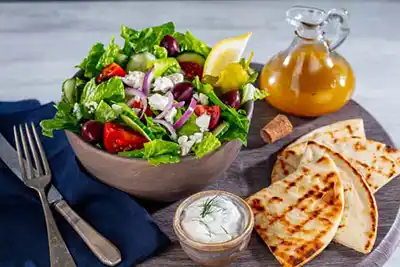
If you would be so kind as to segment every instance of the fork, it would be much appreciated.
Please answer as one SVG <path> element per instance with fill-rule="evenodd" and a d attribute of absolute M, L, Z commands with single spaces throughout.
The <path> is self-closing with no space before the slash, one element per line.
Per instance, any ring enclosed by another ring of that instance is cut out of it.
<path fill-rule="evenodd" d="M 47 230 L 50 256 L 50 267 L 76 267 L 73 259 L 57 227 L 48 202 L 45 191 L 46 187 L 51 182 L 51 173 L 46 156 L 33 123 L 31 125 L 33 136 L 32 135 L 27 124 L 25 124 L 26 139 L 22 125 L 19 125 L 18 130 L 15 124 L 13 128 L 16 146 L 21 173 L 25 185 L 37 191 L 39 195 L 44 212 Z M 31 156 L 33 157 L 35 168 L 32 167 Z M 30 149 L 29 153 L 28 142 Z M 21 146 L 21 140 L 22 142 L 22 149 Z"/>

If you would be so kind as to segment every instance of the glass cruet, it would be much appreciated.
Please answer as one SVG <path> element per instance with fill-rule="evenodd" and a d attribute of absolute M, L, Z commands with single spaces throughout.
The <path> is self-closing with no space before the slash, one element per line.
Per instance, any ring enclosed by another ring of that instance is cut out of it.
<path fill-rule="evenodd" d="M 273 56 L 264 67 L 260 76 L 260 87 L 267 90 L 269 94 L 267 101 L 273 106 L 286 113 L 301 116 L 314 117 L 336 111 L 345 105 L 350 99 L 353 93 L 355 85 L 355 79 L 351 66 L 340 54 L 335 51 L 337 47 L 341 45 L 349 34 L 348 19 L 347 11 L 343 9 L 333 9 L 328 12 L 317 8 L 298 6 L 288 9 L 286 16 L 288 22 L 296 28 L 294 38 L 289 48 Z"/>

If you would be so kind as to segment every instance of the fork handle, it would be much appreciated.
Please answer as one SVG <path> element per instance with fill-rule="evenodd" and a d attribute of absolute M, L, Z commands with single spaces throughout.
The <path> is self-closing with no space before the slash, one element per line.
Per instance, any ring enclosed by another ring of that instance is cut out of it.
<path fill-rule="evenodd" d="M 105 238 L 99 233 L 90 225 L 85 221 L 68 205 L 66 201 L 62 200 L 55 203 L 55 208 L 69 223 L 75 230 L 87 245 L 102 263 L 109 266 L 114 266 L 121 262 L 121 255 L 118 249 L 109 241 Z"/>
<path fill-rule="evenodd" d="M 47 230 L 49 247 L 50 255 L 50 267 L 77 267 L 58 229 L 53 216 L 44 190 L 38 190 L 38 191 L 43 208 L 44 212 Z"/>

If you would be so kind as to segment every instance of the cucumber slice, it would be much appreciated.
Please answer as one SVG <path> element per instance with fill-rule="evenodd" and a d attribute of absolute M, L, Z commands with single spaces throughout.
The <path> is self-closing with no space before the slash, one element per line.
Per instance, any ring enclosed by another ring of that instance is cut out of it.
<path fill-rule="evenodd" d="M 221 123 L 212 131 L 213 135 L 217 137 L 217 138 L 222 136 L 225 132 L 226 133 L 230 126 L 230 124 L 226 121 L 224 121 Z"/>
<path fill-rule="evenodd" d="M 118 54 L 115 60 L 118 65 L 123 66 L 128 62 L 128 56 L 125 55 L 120 53 L 121 54 Z"/>
<path fill-rule="evenodd" d="M 77 102 L 77 96 L 76 87 L 75 89 L 76 82 L 75 78 L 71 78 L 66 80 L 65 80 L 62 86 L 62 89 L 63 95 L 69 103 L 73 103 Z"/>
<path fill-rule="evenodd" d="M 155 138 L 151 132 L 147 131 L 146 126 L 137 118 L 128 117 L 128 116 L 121 114 L 120 116 L 121 118 L 129 127 L 138 132 L 148 139 L 150 141 Z"/>
<path fill-rule="evenodd" d="M 205 60 L 206 59 L 202 56 L 196 53 L 192 52 L 185 52 L 176 57 L 176 58 L 178 62 L 193 62 L 199 64 L 200 66 L 204 66 Z"/>

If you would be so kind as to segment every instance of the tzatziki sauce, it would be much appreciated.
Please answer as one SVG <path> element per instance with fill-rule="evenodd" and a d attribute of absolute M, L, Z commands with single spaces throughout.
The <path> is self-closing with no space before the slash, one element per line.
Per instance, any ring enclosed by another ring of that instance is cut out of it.
<path fill-rule="evenodd" d="M 217 195 L 213 195 L 200 198 L 188 205 L 181 214 L 181 226 L 188 236 L 195 241 L 205 243 L 216 243 L 225 242 L 233 239 L 240 235 L 244 231 L 245 225 L 245 217 L 243 213 L 243 209 L 234 199 L 227 196 Z"/>

